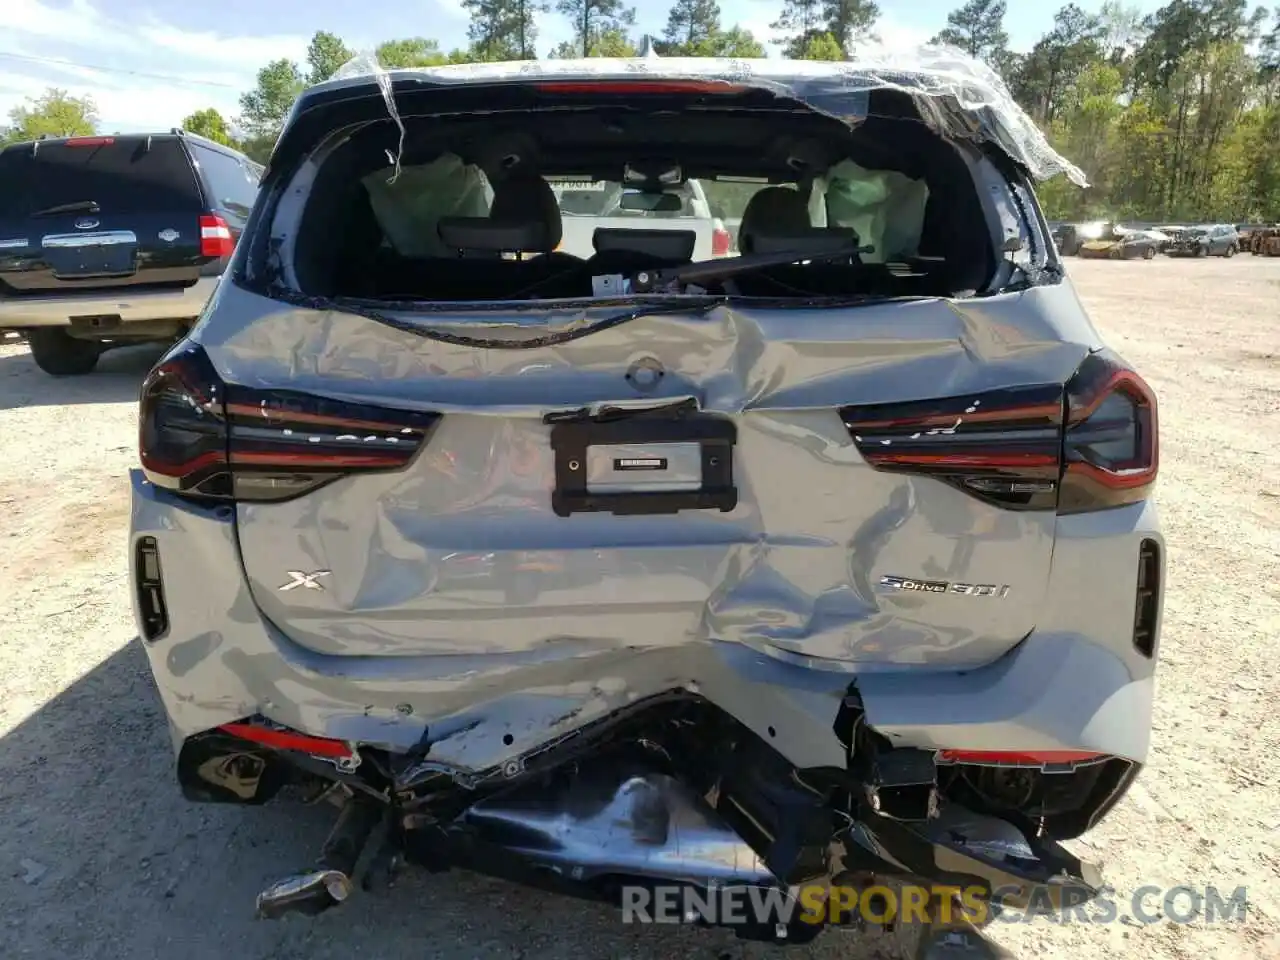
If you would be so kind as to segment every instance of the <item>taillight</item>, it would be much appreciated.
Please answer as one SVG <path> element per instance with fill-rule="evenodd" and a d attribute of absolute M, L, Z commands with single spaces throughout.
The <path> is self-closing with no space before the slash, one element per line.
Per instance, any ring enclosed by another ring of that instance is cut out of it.
<path fill-rule="evenodd" d="M 729 232 L 722 227 L 717 227 L 713 230 L 712 239 L 712 256 L 721 257 L 726 256 L 730 253 L 731 243 L 731 236 Z"/>
<path fill-rule="evenodd" d="M 533 84 L 534 89 L 550 93 L 577 94 L 623 95 L 638 94 L 706 94 L 720 95 L 742 93 L 750 88 L 720 80 L 623 80 L 550 80 Z"/>
<path fill-rule="evenodd" d="M 879 470 L 930 475 L 977 497 L 1011 509 L 1053 509 L 1060 469 L 1063 389 L 1059 384 L 1013 388 L 942 399 L 843 407 L 839 412 L 865 462 Z"/>
<path fill-rule="evenodd" d="M 1106 350 L 1088 355 L 1066 386 L 1050 385 L 1020 387 L 942 399 L 843 407 L 839 412 L 864 460 L 878 470 L 931 475 L 989 502 L 1012 509 L 1055 509 L 1064 514 L 1103 509 L 1141 501 L 1149 495 L 1158 471 L 1158 432 L 1155 397 L 1144 381 Z"/>
<path fill-rule="evenodd" d="M 189 343 L 174 350 L 157 365 L 144 381 L 140 401 L 140 458 L 145 475 L 153 484 L 190 497 L 257 502 L 286 500 L 353 473 L 390 471 L 404 468 L 424 444 L 440 418 L 439 414 L 345 402 L 296 391 L 262 390 L 223 383 L 200 346 Z"/>
<path fill-rule="evenodd" d="M 1072 768 L 1100 763 L 1110 759 L 1107 755 L 1086 751 L 1054 750 L 1019 751 L 1001 750 L 962 750 L 944 749 L 937 752 L 936 762 L 941 765 L 959 764 L 1008 768 Z"/>
<path fill-rule="evenodd" d="M 77 137 L 68 139 L 64 141 L 64 146 L 69 147 L 96 147 L 114 144 L 114 138 L 110 137 Z"/>
<path fill-rule="evenodd" d="M 200 256 L 205 257 L 211 257 L 220 258 L 230 256 L 234 250 L 235 242 L 229 226 L 224 219 L 217 215 L 202 215 L 199 220 L 201 233 Z"/>
<path fill-rule="evenodd" d="M 1063 445 L 1064 471 L 1058 512 L 1066 514 L 1110 508 L 1141 501 L 1149 495 L 1158 474 L 1158 429 L 1156 399 L 1148 385 L 1109 351 L 1101 351 L 1088 356 L 1067 386 L 1067 418 Z"/>

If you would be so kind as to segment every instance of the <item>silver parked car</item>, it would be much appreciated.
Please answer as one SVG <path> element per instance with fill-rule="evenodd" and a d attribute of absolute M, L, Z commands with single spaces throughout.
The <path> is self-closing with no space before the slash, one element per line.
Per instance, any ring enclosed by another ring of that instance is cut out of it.
<path fill-rule="evenodd" d="M 845 64 L 703 61 L 673 69 L 653 57 L 633 63 L 554 61 L 390 73 L 391 116 L 377 77 L 339 78 L 306 91 L 295 105 L 230 268 L 198 325 L 147 376 L 140 402 L 141 467 L 132 476 L 131 573 L 138 628 L 172 728 L 180 786 L 192 801 L 259 804 L 290 784 L 343 802 L 334 832 L 314 867 L 285 875 L 258 898 L 262 915 L 319 911 L 348 898 L 356 857 L 386 822 L 389 848 L 436 869 L 458 864 L 591 897 L 636 884 L 781 887 L 863 875 L 976 885 L 1011 902 L 1049 890 L 1054 904 L 1097 890 L 1098 876 L 1060 844 L 1091 829 L 1129 788 L 1147 760 L 1165 557 L 1151 493 L 1157 474 L 1156 399 L 1141 377 L 1103 343 L 1064 274 L 1029 181 L 1049 148 L 1013 116 L 992 124 L 908 69 L 870 93 Z M 594 230 L 589 256 L 560 252 L 561 212 L 549 180 L 618 184 L 663 210 L 691 178 L 745 185 L 738 257 L 693 258 L 696 236 L 676 218 Z M 796 943 L 819 927 L 768 922 L 738 932 Z"/>

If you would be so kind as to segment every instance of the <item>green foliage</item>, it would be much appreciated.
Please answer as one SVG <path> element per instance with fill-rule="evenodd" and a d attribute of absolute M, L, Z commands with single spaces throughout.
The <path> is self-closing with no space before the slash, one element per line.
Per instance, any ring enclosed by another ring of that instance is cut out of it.
<path fill-rule="evenodd" d="M 212 108 L 206 108 L 195 112 L 185 118 L 182 122 L 182 128 L 187 131 L 224 145 L 238 147 L 230 132 L 227 122 L 217 110 Z"/>
<path fill-rule="evenodd" d="M 471 19 L 468 33 L 475 59 L 486 61 L 526 60 L 536 58 L 536 37 L 535 15 L 546 12 L 550 5 L 544 0 L 461 0 L 463 8 L 467 10 Z"/>
<path fill-rule="evenodd" d="M 309 44 L 306 59 L 310 69 L 307 75 L 307 82 L 312 85 L 329 79 L 345 64 L 354 57 L 355 53 L 346 46 L 340 38 L 328 32 L 318 31 L 312 38 Z"/>
<path fill-rule="evenodd" d="M 26 99 L 25 105 L 13 108 L 9 113 L 10 127 L 4 137 L 9 141 L 20 141 L 37 139 L 43 136 L 81 136 L 96 133 L 98 118 L 95 104 L 90 97 L 79 98 L 70 96 L 66 90 L 50 87 L 39 97 Z"/>
<path fill-rule="evenodd" d="M 878 4 L 872 0 L 824 0 L 822 9 L 825 27 L 842 51 L 848 49 L 854 43 L 871 39 L 880 13 Z M 835 59 L 828 57 L 810 57 L 806 59 Z"/>
<path fill-rule="evenodd" d="M 1002 27 L 1007 8 L 1006 0 L 970 0 L 963 6 L 947 15 L 947 27 L 934 38 L 934 42 L 955 46 L 974 58 L 982 59 L 994 64 L 1007 50 L 1008 36 Z"/>
<path fill-rule="evenodd" d="M 1055 13 L 1051 29 L 1024 52 L 1011 52 L 1003 26 L 1008 0 L 964 0 L 935 39 L 985 60 L 1004 77 L 1013 95 L 1042 127 L 1053 146 L 1084 169 L 1091 185 L 1083 190 L 1059 177 L 1038 190 L 1050 218 L 1111 217 L 1162 221 L 1258 219 L 1280 221 L 1280 11 L 1271 17 L 1247 0 L 1170 0 L 1149 15 L 1122 0 L 1106 0 L 1093 13 L 1069 2 Z M 416 37 L 387 40 L 375 49 L 379 62 L 387 68 L 428 67 L 479 60 L 534 58 L 535 16 L 548 10 L 549 0 L 461 0 L 471 19 L 468 49 L 445 52 L 435 39 Z M 339 37 L 319 31 L 312 39 L 303 66 L 284 59 L 263 66 L 254 89 L 242 95 L 239 123 L 248 138 L 240 145 L 252 158 L 265 163 L 291 105 L 306 84 L 329 78 L 353 53 Z M 880 8 L 870 0 L 774 0 L 780 9 L 775 27 L 783 55 L 816 60 L 844 60 L 851 45 L 873 35 Z M 763 45 L 742 26 L 722 27 L 719 0 L 672 0 L 663 37 L 654 45 L 662 56 L 763 57 Z M 550 53 L 559 58 L 635 56 L 635 11 L 622 0 L 557 0 L 553 8 L 573 24 L 573 37 Z M 97 120 L 92 102 L 52 90 L 12 112 L 10 138 L 93 132 Z M 714 184 L 707 190 L 718 212 L 732 217 L 757 187 L 744 184 Z M 229 124 L 214 110 L 200 110 L 184 120 L 184 127 L 221 142 L 231 142 Z"/>
<path fill-rule="evenodd" d="M 557 0 L 556 9 L 573 24 L 576 56 L 597 57 L 635 56 L 635 47 L 626 33 L 635 23 L 635 7 L 625 7 L 622 0 Z M 553 56 L 562 58 L 567 46 L 562 43 Z"/>
<path fill-rule="evenodd" d="M 455 61 L 454 57 L 460 54 L 447 54 L 442 51 L 436 40 L 417 37 L 386 41 L 376 48 L 375 54 L 380 65 L 387 69 L 400 69 L 441 66 Z"/>
<path fill-rule="evenodd" d="M 242 95 L 240 99 L 242 125 L 252 138 L 274 137 L 279 131 L 294 101 L 306 85 L 298 64 L 286 59 L 279 59 L 262 68 L 257 75 L 257 83 L 254 89 Z"/>
<path fill-rule="evenodd" d="M 834 36 L 828 32 L 821 32 L 809 36 L 798 53 L 798 59 L 813 60 L 840 61 L 846 58 L 844 51 Z"/>

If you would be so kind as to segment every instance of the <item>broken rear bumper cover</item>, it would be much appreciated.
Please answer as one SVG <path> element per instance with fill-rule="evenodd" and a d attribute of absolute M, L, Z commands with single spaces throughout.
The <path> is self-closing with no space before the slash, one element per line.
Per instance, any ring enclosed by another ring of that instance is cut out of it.
<path fill-rule="evenodd" d="M 1059 519 L 1051 585 L 1038 630 L 990 665 L 936 672 L 824 669 L 827 665 L 735 643 L 655 637 L 650 647 L 579 649 L 551 657 L 537 650 L 472 656 L 333 656 L 310 651 L 287 639 L 260 614 L 245 585 L 232 508 L 182 503 L 133 472 L 132 561 L 136 617 L 172 732 L 188 797 L 258 803 L 275 791 L 278 768 L 250 772 L 240 796 L 205 796 L 190 788 L 198 768 L 250 755 L 255 747 L 293 755 L 301 767 L 398 806 L 428 777 L 440 777 L 477 797 L 508 779 L 518 788 L 527 767 L 533 772 L 551 771 L 569 740 L 585 744 L 579 755 L 594 760 L 600 730 L 676 697 L 722 716 L 764 745 L 757 757 L 743 755 L 743 795 L 764 796 L 796 789 L 788 781 L 823 778 L 876 795 L 870 811 L 847 833 L 881 875 L 975 879 L 989 885 L 1071 883 L 1097 889 L 1088 869 L 1025 823 L 1005 846 L 1026 840 L 1032 853 L 1015 856 L 1017 869 L 946 836 L 949 817 L 990 838 L 1010 824 L 947 802 L 939 820 L 934 787 L 949 763 L 981 762 L 985 754 L 1027 754 L 1032 765 L 1089 757 L 1099 772 L 1084 810 L 1067 810 L 1049 836 L 1075 836 L 1090 828 L 1119 799 L 1147 758 L 1155 654 L 1136 649 L 1133 640 L 1135 573 L 1127 560 L 1144 541 L 1163 547 L 1150 503 Z M 677 796 L 658 773 L 611 760 L 592 790 L 614 805 L 652 794 L 670 823 L 689 816 L 707 830 L 713 813 Z M 783 883 L 808 882 L 822 872 L 802 851 L 826 850 L 819 824 L 815 836 L 780 838 L 765 828 L 750 846 Z M 582 798 L 568 794 L 563 808 L 541 793 L 512 807 L 487 799 L 457 810 L 469 833 L 466 856 L 477 853 L 474 834 L 510 837 L 513 817 L 525 832 L 533 805 L 549 802 L 553 809 L 574 809 Z M 285 880 L 272 909 L 341 898 L 332 893 L 333 867 Z M 779 821 L 804 826 L 806 808 L 824 824 L 832 811 L 797 790 L 801 809 L 778 807 Z M 359 755 L 371 748 L 388 766 L 374 765 L 383 778 L 380 791 L 360 784 Z M 869 761 L 853 756 L 850 708 L 879 752 Z M 141 596 L 149 583 L 161 583 L 162 620 Z M 746 838 L 763 819 L 757 812 L 731 826 Z M 1099 538 L 1133 541 L 1133 550 L 1098 549 Z M 1087 610 L 1053 598 L 1091 596 L 1098 602 Z M 545 848 L 523 852 L 555 874 Z M 694 879 L 707 878 L 704 865 L 682 867 Z M 262 725 L 277 734 L 265 737 L 242 725 Z M 308 744 L 322 737 L 334 750 Z"/>

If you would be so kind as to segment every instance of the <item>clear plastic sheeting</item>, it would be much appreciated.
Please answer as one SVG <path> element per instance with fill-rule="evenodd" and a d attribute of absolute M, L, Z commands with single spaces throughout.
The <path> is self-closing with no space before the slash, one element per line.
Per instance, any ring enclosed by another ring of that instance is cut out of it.
<path fill-rule="evenodd" d="M 368 77 L 373 77 L 378 86 L 390 116 L 398 128 L 399 136 L 397 148 L 394 155 L 388 150 L 388 159 L 394 169 L 387 182 L 394 183 L 400 174 L 400 161 L 403 151 L 405 128 L 396 105 L 390 74 L 379 63 L 375 53 L 367 52 L 354 57 L 336 71 L 332 79 L 340 81 Z"/>
<path fill-rule="evenodd" d="M 1002 79 L 988 66 L 953 47 L 930 45 L 905 49 L 870 43 L 854 47 L 847 62 L 717 58 L 602 58 L 465 64 L 386 71 L 372 53 L 362 53 L 344 65 L 326 85 L 344 85 L 372 78 L 377 83 L 391 116 L 404 135 L 392 83 L 419 81 L 425 84 L 544 81 L 582 79 L 652 79 L 716 81 L 759 88 L 806 103 L 814 109 L 849 123 L 858 123 L 868 115 L 868 94 L 875 90 L 899 90 L 912 96 L 926 122 L 943 135 L 994 142 L 1039 181 L 1063 174 L 1081 187 L 1089 185 L 1083 171 L 1056 152 L 1028 114 L 1016 103 Z M 398 155 L 388 158 L 398 168 Z"/>

